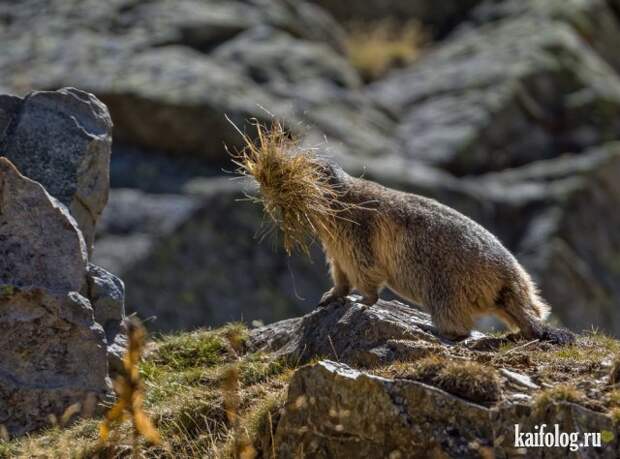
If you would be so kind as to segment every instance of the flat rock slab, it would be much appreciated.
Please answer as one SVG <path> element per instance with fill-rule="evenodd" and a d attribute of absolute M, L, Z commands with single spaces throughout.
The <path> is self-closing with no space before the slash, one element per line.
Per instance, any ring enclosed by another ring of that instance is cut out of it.
<path fill-rule="evenodd" d="M 94 228 L 108 198 L 112 122 L 106 106 L 91 94 L 72 88 L 68 88 L 57 91 L 36 91 L 23 98 L 11 96 L 0 96 L 0 152 L 12 161 L 22 174 L 42 184 L 49 193 L 69 208 L 80 228 L 90 249 L 94 239 Z"/>
<path fill-rule="evenodd" d="M 278 458 L 312 457 L 317 458 L 400 458 L 455 457 L 464 458 L 521 457 L 526 450 L 514 447 L 514 425 L 519 424 L 523 432 L 535 432 L 535 425 L 558 423 L 562 432 L 590 432 L 615 431 L 611 418 L 571 403 L 563 402 L 553 404 L 543 411 L 534 411 L 530 405 L 505 400 L 491 406 L 483 406 L 450 394 L 438 388 L 415 381 L 378 377 L 332 361 L 322 361 L 297 370 L 290 383 L 287 400 L 274 435 Z M 580 450 L 587 457 L 616 458 L 619 451 L 619 443 L 616 439 L 599 447 Z M 572 457 L 568 448 L 527 448 L 527 457 L 561 458 Z"/>

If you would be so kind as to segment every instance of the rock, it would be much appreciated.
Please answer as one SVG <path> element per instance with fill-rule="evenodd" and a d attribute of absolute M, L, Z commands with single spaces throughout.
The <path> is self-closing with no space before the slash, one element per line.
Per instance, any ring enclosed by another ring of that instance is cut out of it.
<path fill-rule="evenodd" d="M 125 306 L 124 302 L 125 288 L 122 280 L 100 267 L 90 263 L 88 267 L 87 277 L 88 287 L 88 296 L 93 306 L 95 321 L 103 327 L 106 336 L 109 364 L 110 368 L 118 371 L 121 367 L 121 359 L 126 347 L 127 338 L 123 323 L 125 316 Z"/>
<path fill-rule="evenodd" d="M 479 186 L 486 191 L 487 202 L 491 207 L 487 215 L 494 215 L 494 221 L 487 220 L 489 226 L 516 254 L 519 259 L 538 282 L 543 295 L 552 306 L 553 313 L 566 325 L 578 332 L 592 325 L 613 334 L 620 333 L 620 325 L 614 317 L 619 296 L 617 287 L 619 280 L 616 260 L 620 259 L 619 244 L 615 235 L 605 230 L 615 224 L 618 191 L 615 184 L 620 173 L 619 160 L 620 146 L 615 142 L 575 154 L 567 154 L 558 158 L 536 162 L 514 169 L 484 175 L 466 180 L 472 186 Z"/>
<path fill-rule="evenodd" d="M 84 285 L 87 260 L 86 246 L 75 221 L 65 208 L 46 192 L 40 184 L 20 174 L 12 163 L 5 158 L 0 158 L 0 285 L 20 287 L 35 286 L 52 291 L 80 291 Z"/>
<path fill-rule="evenodd" d="M 241 319 L 245 321 L 262 320 L 268 322 L 286 317 L 293 311 L 301 313 L 315 305 L 321 294 L 327 287 L 327 272 L 318 249 L 313 255 L 314 263 L 299 257 L 288 258 L 279 245 L 266 239 L 259 242 L 258 237 L 261 231 L 262 209 L 255 204 L 243 202 L 247 188 L 242 182 L 221 178 L 203 180 L 192 185 L 194 203 L 172 232 L 166 233 L 159 232 L 156 238 L 150 237 L 146 250 L 142 253 L 129 254 L 129 260 L 119 262 L 124 267 L 119 273 L 128 286 L 127 303 L 131 312 L 135 311 L 143 318 L 157 317 L 148 325 L 153 329 L 170 330 L 220 324 Z M 94 261 L 108 269 L 104 262 L 108 254 L 97 255 L 99 250 L 107 250 L 105 243 L 110 236 L 106 236 L 98 243 Z M 125 247 L 135 247 L 134 234 L 124 235 L 114 235 L 117 244 L 126 243 Z M 167 212 L 162 220 L 172 213 Z"/>
<path fill-rule="evenodd" d="M 3 332 L 0 338 L 0 422 L 6 425 L 12 435 L 18 435 L 48 424 L 48 415 L 60 416 L 71 404 L 82 403 L 92 395 L 100 400 L 110 390 L 107 376 L 106 341 L 103 328 L 95 321 L 90 301 L 78 293 L 84 288 L 87 259 L 86 246 L 76 223 L 64 206 L 46 192 L 40 184 L 22 176 L 7 158 L 0 158 L 0 270 L 0 327 Z"/>
<path fill-rule="evenodd" d="M 617 120 L 620 109 L 620 80 L 608 64 L 596 55 L 568 24 L 542 16 L 524 15 L 456 33 L 410 68 L 395 72 L 369 87 L 368 93 L 401 121 L 394 135 L 401 141 L 403 156 L 443 168 L 458 176 L 477 174 L 521 165 L 536 160 L 555 157 L 568 151 L 579 151 L 617 137 L 620 127 Z"/>
<path fill-rule="evenodd" d="M 595 51 L 612 65 L 615 69 L 620 70 L 620 58 L 613 50 L 615 44 L 620 36 L 620 20 L 617 13 L 619 4 L 614 0 L 594 0 L 586 2 L 555 0 L 542 1 L 534 0 L 508 0 L 499 2 L 489 1 L 483 2 L 471 12 L 467 22 L 478 25 L 517 16 L 536 16 L 550 18 L 570 25 Z"/>
<path fill-rule="evenodd" d="M 150 250 L 159 238 L 170 236 L 185 221 L 190 218 L 199 205 L 199 199 L 191 196 L 179 194 L 151 194 L 132 189 L 117 189 L 112 191 L 110 204 L 103 213 L 101 224 L 98 228 L 99 239 L 92 258 L 112 272 L 123 272 L 144 257 L 148 256 Z"/>
<path fill-rule="evenodd" d="M 400 302 L 379 300 L 377 304 L 369 308 L 357 302 L 358 297 L 350 296 L 344 304 L 336 302 L 322 308 L 318 308 L 300 318 L 281 321 L 252 330 L 250 336 L 249 343 L 250 349 L 272 352 L 288 360 L 299 363 L 307 362 L 318 356 L 329 357 L 348 364 L 359 366 L 367 366 L 390 362 L 407 355 L 420 357 L 429 353 L 429 349 L 435 349 L 439 354 L 437 343 L 448 342 L 440 337 L 432 324 L 429 315 Z M 478 339 L 478 334 L 473 334 L 472 340 Z"/>
<path fill-rule="evenodd" d="M 277 458 L 294 458 L 301 454 L 314 457 L 347 458 L 379 457 L 402 458 L 428 457 L 512 457 L 524 451 L 515 444 L 515 424 L 519 424 L 520 432 L 536 432 L 535 426 L 558 424 L 561 432 L 615 432 L 612 421 L 608 416 L 569 402 L 556 402 L 543 411 L 533 409 L 529 403 L 505 401 L 488 405 L 474 403 L 421 382 L 398 378 L 387 378 L 361 372 L 341 363 L 324 360 L 297 370 L 290 383 L 286 403 L 278 422 L 273 441 L 278 446 Z M 563 458 L 570 454 L 568 446 L 555 448 L 527 448 L 528 457 L 542 457 Z M 615 458 L 619 445 L 617 438 L 599 448 L 588 448 L 589 457 Z"/>
<path fill-rule="evenodd" d="M 339 85 L 359 85 L 359 79 L 342 55 L 342 31 L 336 23 L 319 8 L 304 2 L 291 3 L 287 0 L 255 0 L 251 2 L 226 2 L 185 0 L 174 4 L 163 0 L 138 5 L 121 1 L 103 6 L 89 0 L 69 11 L 61 0 L 53 0 L 48 7 L 49 14 L 60 19 L 54 26 L 47 21 L 29 22 L 34 4 L 24 5 L 4 12 L 10 19 L 6 28 L 0 30 L 0 38 L 13 43 L 11 52 L 0 59 L 0 82 L 20 93 L 29 88 L 51 88 L 70 85 L 86 89 L 96 94 L 109 108 L 115 121 L 115 140 L 149 148 L 196 155 L 216 163 L 229 161 L 223 144 L 233 148 L 242 146 L 241 137 L 226 117 L 243 129 L 249 117 L 269 122 L 272 113 L 295 127 L 304 119 L 304 111 L 291 111 L 272 88 L 263 87 L 253 80 L 261 80 L 259 72 L 251 73 L 256 64 L 289 82 L 328 71 Z M 235 44 L 248 45 L 241 37 L 259 30 L 269 31 L 270 39 L 262 43 L 251 43 L 253 52 L 247 53 Z M 38 33 L 26 36 L 20 33 L 25 23 Z M 262 65 L 258 56 L 277 65 Z M 239 64 L 250 71 L 248 76 L 239 70 Z M 226 55 L 225 47 L 235 56 Z"/>
<path fill-rule="evenodd" d="M 103 213 L 98 230 L 101 235 L 112 234 L 130 234 L 134 233 L 155 234 L 170 234 L 199 206 L 199 198 L 190 195 L 176 194 L 155 194 L 145 193 L 134 189 L 118 188 L 111 191 L 113 198 Z"/>
<path fill-rule="evenodd" d="M 294 87 L 299 86 L 300 91 L 305 86 L 315 84 L 335 85 L 341 88 L 358 88 L 362 85 L 359 75 L 342 55 L 325 43 L 298 39 L 294 39 L 286 33 L 264 27 L 257 27 L 241 34 L 223 44 L 214 51 L 213 56 L 220 61 L 236 68 L 249 76 L 257 83 L 266 83 L 275 91 L 285 91 L 292 92 Z"/>
<path fill-rule="evenodd" d="M 60 417 L 69 406 L 75 403 L 85 404 L 88 397 L 94 396 L 98 399 L 105 397 L 110 390 L 107 368 L 106 343 L 103 329 L 94 321 L 92 308 L 87 299 L 75 292 L 61 293 L 38 287 L 10 288 L 4 287 L 0 299 L 0 326 L 3 332 L 0 338 L 0 420 L 7 428 L 10 434 L 15 436 L 49 425 L 49 415 Z"/>
<path fill-rule="evenodd" d="M 107 108 L 91 94 L 72 88 L 51 92 L 34 92 L 23 98 L 0 96 L 0 151 L 17 166 L 21 173 L 43 185 L 49 193 L 69 208 L 78 223 L 90 252 L 94 240 L 95 226 L 108 198 L 111 137 L 112 124 Z"/>
<path fill-rule="evenodd" d="M 616 211 L 620 205 L 620 181 L 620 144 L 612 143 L 589 152 L 590 164 L 580 172 L 571 174 L 572 186 L 566 188 L 565 192 L 558 195 L 557 205 L 542 213 L 533 221 L 523 239 L 519 249 L 520 256 L 528 268 L 536 274 L 542 291 L 563 323 L 575 330 L 582 330 L 593 326 L 614 334 L 620 333 L 620 320 L 616 314 L 620 296 L 620 235 L 607 229 L 620 225 L 620 220 Z M 584 161 L 574 161 L 583 166 L 588 163 Z"/>

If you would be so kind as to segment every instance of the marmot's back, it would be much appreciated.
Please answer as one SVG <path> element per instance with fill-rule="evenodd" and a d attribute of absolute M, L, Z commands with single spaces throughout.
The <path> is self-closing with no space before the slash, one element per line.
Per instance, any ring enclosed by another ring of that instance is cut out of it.
<path fill-rule="evenodd" d="M 511 281 L 524 285 L 529 281 L 529 277 L 521 279 L 522 273 L 516 260 L 497 238 L 477 223 L 456 211 L 431 199 L 386 188 L 371 182 L 354 179 L 352 187 L 357 195 L 364 195 L 376 203 L 366 216 L 374 230 L 367 232 L 375 260 L 386 272 L 386 283 L 396 294 L 425 305 L 437 301 L 450 302 L 467 302 L 473 311 L 482 313 L 493 308 L 500 290 Z"/>

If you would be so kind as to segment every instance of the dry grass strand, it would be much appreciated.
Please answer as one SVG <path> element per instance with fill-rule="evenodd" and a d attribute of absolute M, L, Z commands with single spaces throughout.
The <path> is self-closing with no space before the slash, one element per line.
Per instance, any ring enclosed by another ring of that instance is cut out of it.
<path fill-rule="evenodd" d="M 153 444 L 159 444 L 161 440 L 159 433 L 148 416 L 143 409 L 145 395 L 143 383 L 140 376 L 139 365 L 145 345 L 146 332 L 140 321 L 135 316 L 127 320 L 128 340 L 128 348 L 123 358 L 123 371 L 114 382 L 114 389 L 117 395 L 117 401 L 107 412 L 104 420 L 99 426 L 100 442 L 107 443 L 117 427 L 128 418 L 133 424 L 133 454 L 137 458 L 138 450 L 138 441 L 141 436 Z"/>

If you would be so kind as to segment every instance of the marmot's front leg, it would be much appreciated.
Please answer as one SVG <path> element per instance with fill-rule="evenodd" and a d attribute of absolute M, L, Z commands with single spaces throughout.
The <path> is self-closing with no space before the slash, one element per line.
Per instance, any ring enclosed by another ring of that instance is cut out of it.
<path fill-rule="evenodd" d="M 318 306 L 325 306 L 331 302 L 343 300 L 351 291 L 351 286 L 349 280 L 336 261 L 332 259 L 329 260 L 330 268 L 330 272 L 334 285 L 331 289 L 324 293 Z"/>

